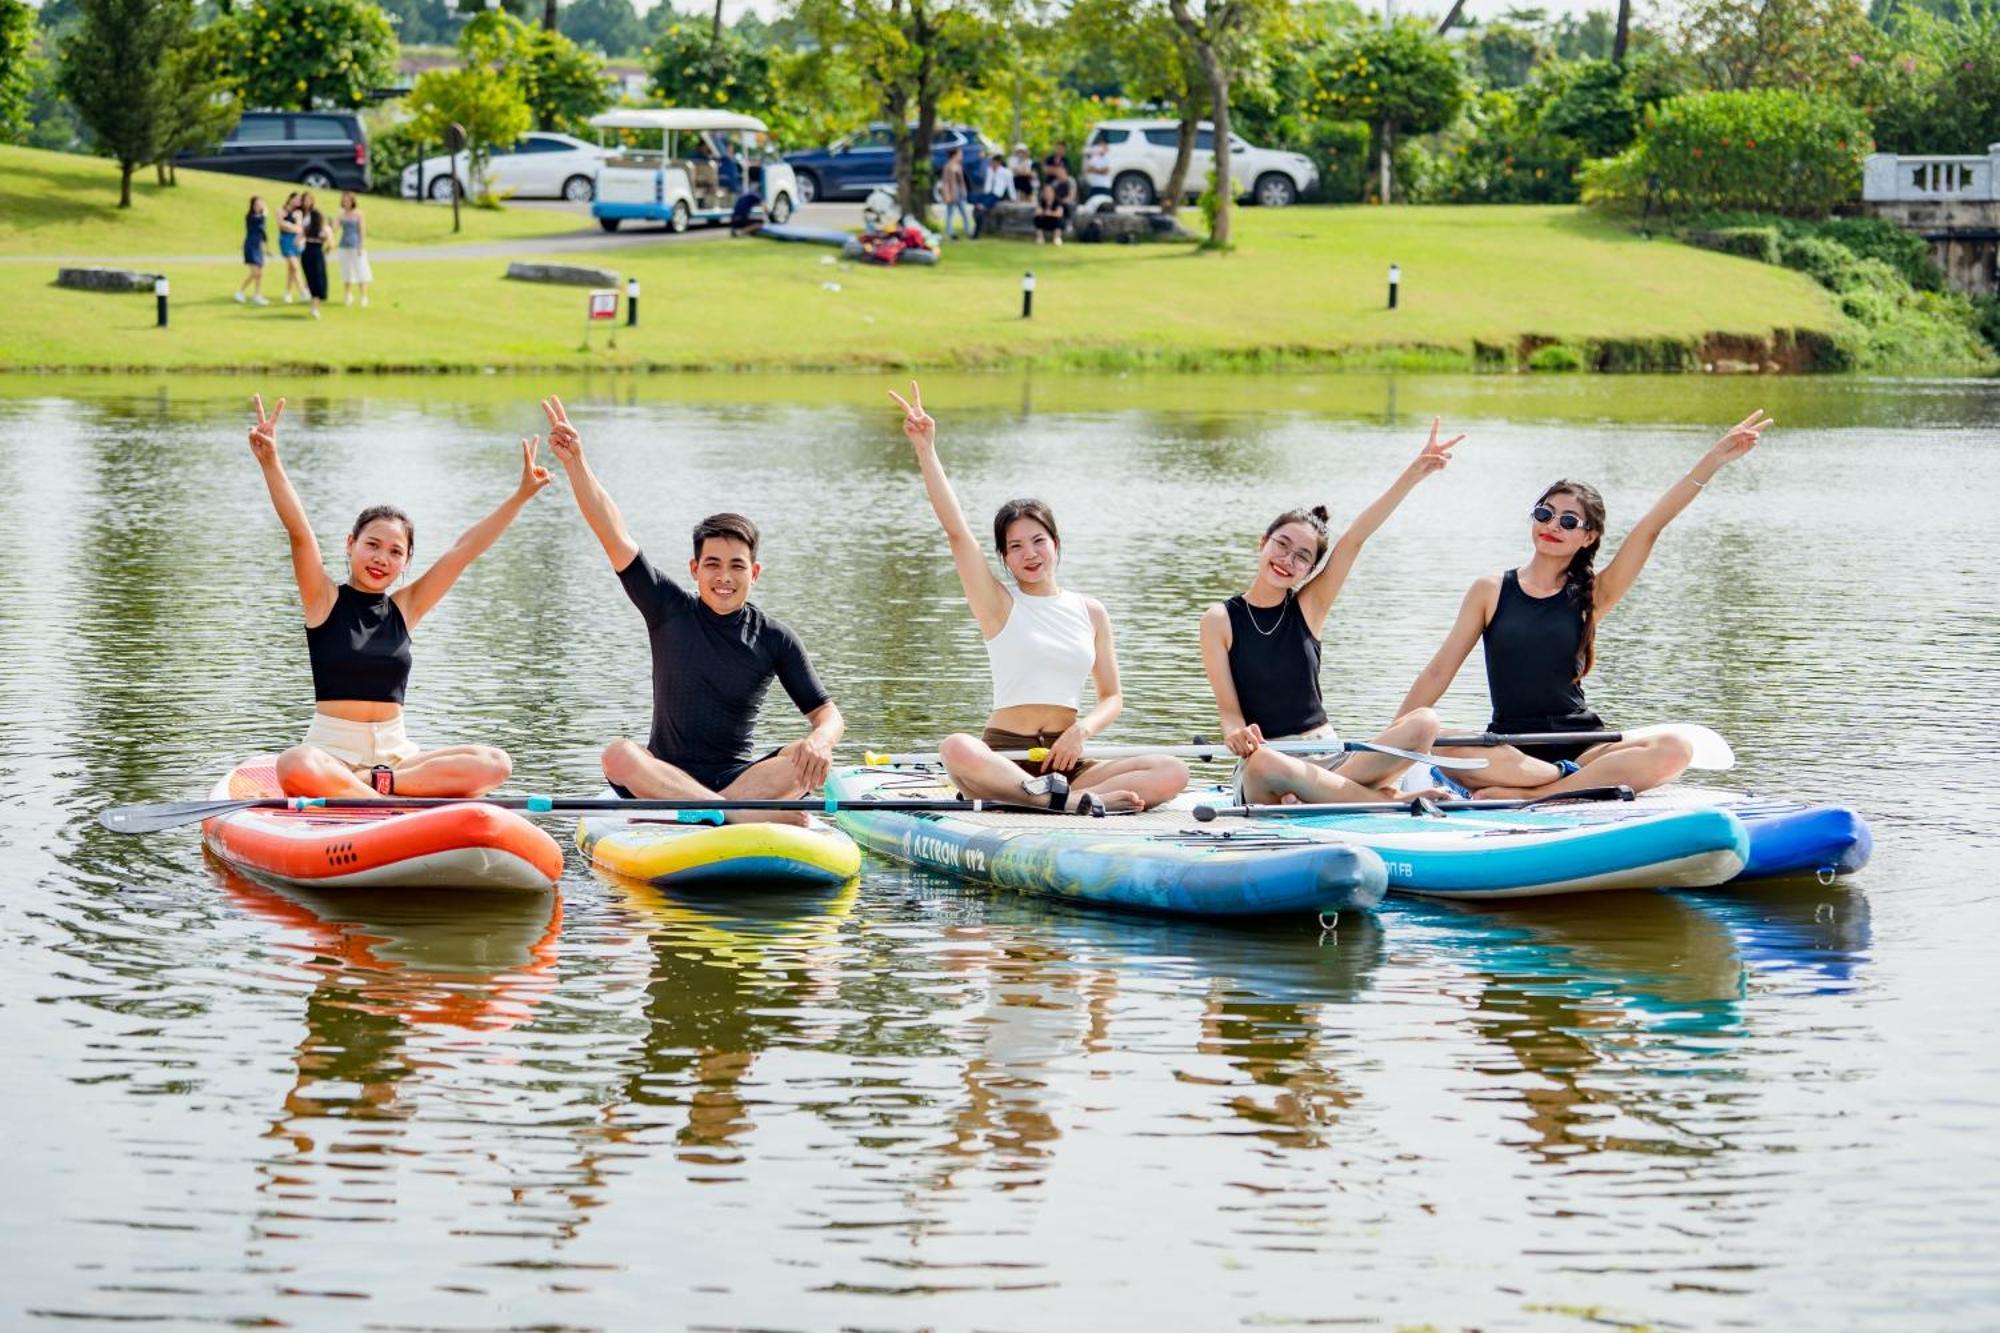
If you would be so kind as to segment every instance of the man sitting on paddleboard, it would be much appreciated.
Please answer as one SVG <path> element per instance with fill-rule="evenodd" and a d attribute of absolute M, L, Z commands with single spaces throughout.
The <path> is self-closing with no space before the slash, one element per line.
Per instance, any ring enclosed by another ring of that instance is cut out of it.
<path fill-rule="evenodd" d="M 557 397 L 543 402 L 550 424 L 550 444 L 570 480 L 577 505 L 649 628 L 654 700 L 651 729 L 645 747 L 621 736 L 602 753 L 603 773 L 624 798 L 778 800 L 799 798 L 822 785 L 845 719 L 819 681 L 796 634 L 746 601 L 760 574 L 757 527 L 740 514 L 713 514 L 696 525 L 689 569 L 697 590 L 694 596 L 650 563 L 631 536 L 617 507 L 587 465 L 580 439 Z M 760 757 L 751 756 L 751 739 L 759 708 L 774 677 L 813 727 L 808 734 Z M 806 823 L 806 815 L 797 811 L 728 811 L 726 819 Z"/>
<path fill-rule="evenodd" d="M 1721 468 L 1749 453 L 1772 422 L 1760 409 L 1727 431 L 1686 474 L 1674 482 L 1632 529 L 1605 570 L 1594 569 L 1607 518 L 1601 493 L 1585 483 L 1560 479 L 1545 489 L 1530 511 L 1534 552 L 1529 562 L 1496 576 L 1481 577 L 1469 590 L 1445 642 L 1416 679 L 1402 704 L 1403 712 L 1433 706 L 1446 691 L 1475 643 L 1482 642 L 1493 712 L 1489 728 L 1495 735 L 1602 731 L 1605 724 L 1586 706 L 1582 680 L 1595 665 L 1597 627 L 1633 586 L 1664 529 L 1695 499 Z M 1483 798 L 1540 798 L 1575 789 L 1619 785 L 1642 792 L 1670 781 L 1690 766 L 1695 750 L 1686 737 L 1668 732 L 1610 742 L 1438 750 L 1447 755 L 1484 755 L 1490 762 L 1473 794 Z"/>

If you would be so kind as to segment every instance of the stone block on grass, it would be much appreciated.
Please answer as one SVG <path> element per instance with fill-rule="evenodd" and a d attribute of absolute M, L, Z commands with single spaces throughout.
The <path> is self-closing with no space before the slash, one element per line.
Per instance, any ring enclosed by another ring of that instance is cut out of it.
<path fill-rule="evenodd" d="M 59 267 L 56 285 L 60 287 L 99 292 L 135 292 L 152 293 L 160 274 L 101 267 Z"/>
<path fill-rule="evenodd" d="M 618 274 L 611 270 L 587 266 L 538 263 L 510 262 L 505 275 L 505 279 L 599 288 L 612 288 L 618 286 Z"/>

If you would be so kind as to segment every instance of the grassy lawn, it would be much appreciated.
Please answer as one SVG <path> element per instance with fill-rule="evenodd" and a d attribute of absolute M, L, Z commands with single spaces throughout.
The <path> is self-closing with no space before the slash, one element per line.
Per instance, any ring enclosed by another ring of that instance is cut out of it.
<path fill-rule="evenodd" d="M 275 211 L 296 184 L 205 172 L 180 171 L 176 188 L 159 187 L 150 167 L 135 174 L 131 209 L 118 209 L 118 168 L 106 159 L 0 145 L 0 255 L 219 255 L 239 252 L 250 194 L 261 194 L 273 219 L 269 230 L 275 257 Z M 363 204 L 372 233 L 371 246 L 385 248 L 471 241 L 513 240 L 578 229 L 575 216 L 547 211 L 462 209 L 463 232 L 452 236 L 450 209 L 367 195 Z M 339 191 L 321 192 L 320 204 L 331 213 L 338 210 Z"/>
<path fill-rule="evenodd" d="M 1045 365 L 1084 369 L 1278 368 L 1297 363 L 1469 368 L 1475 342 L 1513 351 L 1524 339 L 1697 341 L 1718 334 L 1757 340 L 1781 329 L 1840 330 L 1844 321 L 1821 289 L 1797 273 L 1628 233 L 1569 208 L 1243 209 L 1234 255 L 1199 254 L 1186 247 L 952 243 L 939 267 L 880 269 L 834 261 L 833 250 L 743 239 L 566 255 L 642 280 L 641 327 L 595 330 L 588 353 L 582 351 L 584 291 L 501 281 L 505 260 L 379 261 L 370 309 L 333 307 L 316 323 L 300 307 L 243 308 L 229 300 L 241 270 L 231 263 L 164 264 L 175 286 L 173 328 L 154 330 L 151 299 L 61 291 L 45 266 L 0 262 L 0 299 L 14 316 L 0 330 L 0 365 L 49 368 L 444 369 L 622 366 L 699 369 Z M 0 150 L 0 251 L 171 253 L 217 231 L 232 246 L 246 182 L 187 174 L 176 199 L 150 194 L 136 219 L 114 218 L 113 196 L 91 197 L 106 216 L 24 227 L 8 191 L 25 192 L 35 217 L 56 212 L 49 190 L 8 170 L 21 150 Z M 369 203 L 383 249 L 446 225 L 443 212 L 379 200 Z M 469 236 L 494 240 L 506 226 L 574 226 L 558 214 L 469 213 Z M 1031 268 L 1039 278 L 1033 320 L 1019 319 L 1021 274 Z M 1386 268 L 1394 260 L 1404 271 L 1401 309 L 1385 310 Z M 213 221 L 190 221 L 191 202 L 224 184 Z M 109 171 L 78 159 L 32 154 L 42 170 Z M 62 208 L 85 206 L 67 189 Z"/>

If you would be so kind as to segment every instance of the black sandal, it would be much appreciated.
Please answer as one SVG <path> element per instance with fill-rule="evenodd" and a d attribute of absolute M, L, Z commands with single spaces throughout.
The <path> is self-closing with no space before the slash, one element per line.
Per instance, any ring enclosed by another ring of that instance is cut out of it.
<path fill-rule="evenodd" d="M 1066 811 L 1070 787 L 1067 777 L 1060 773 L 1050 773 L 1025 780 L 1022 784 L 1023 791 L 1031 797 L 1044 797 L 1048 808 L 1055 811 Z"/>

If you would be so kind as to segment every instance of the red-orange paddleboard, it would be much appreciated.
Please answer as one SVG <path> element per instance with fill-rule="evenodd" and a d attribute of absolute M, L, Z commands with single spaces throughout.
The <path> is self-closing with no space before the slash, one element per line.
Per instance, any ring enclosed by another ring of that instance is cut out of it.
<path fill-rule="evenodd" d="M 280 810 L 244 810 L 203 822 L 204 842 L 220 859 L 254 877 L 320 888 L 397 887 L 519 891 L 547 890 L 559 879 L 564 864 L 561 849 L 551 836 L 514 812 L 478 801 L 455 805 L 415 808 Z M 248 758 L 222 779 L 210 793 L 212 799 L 282 798 L 272 755 Z"/>

